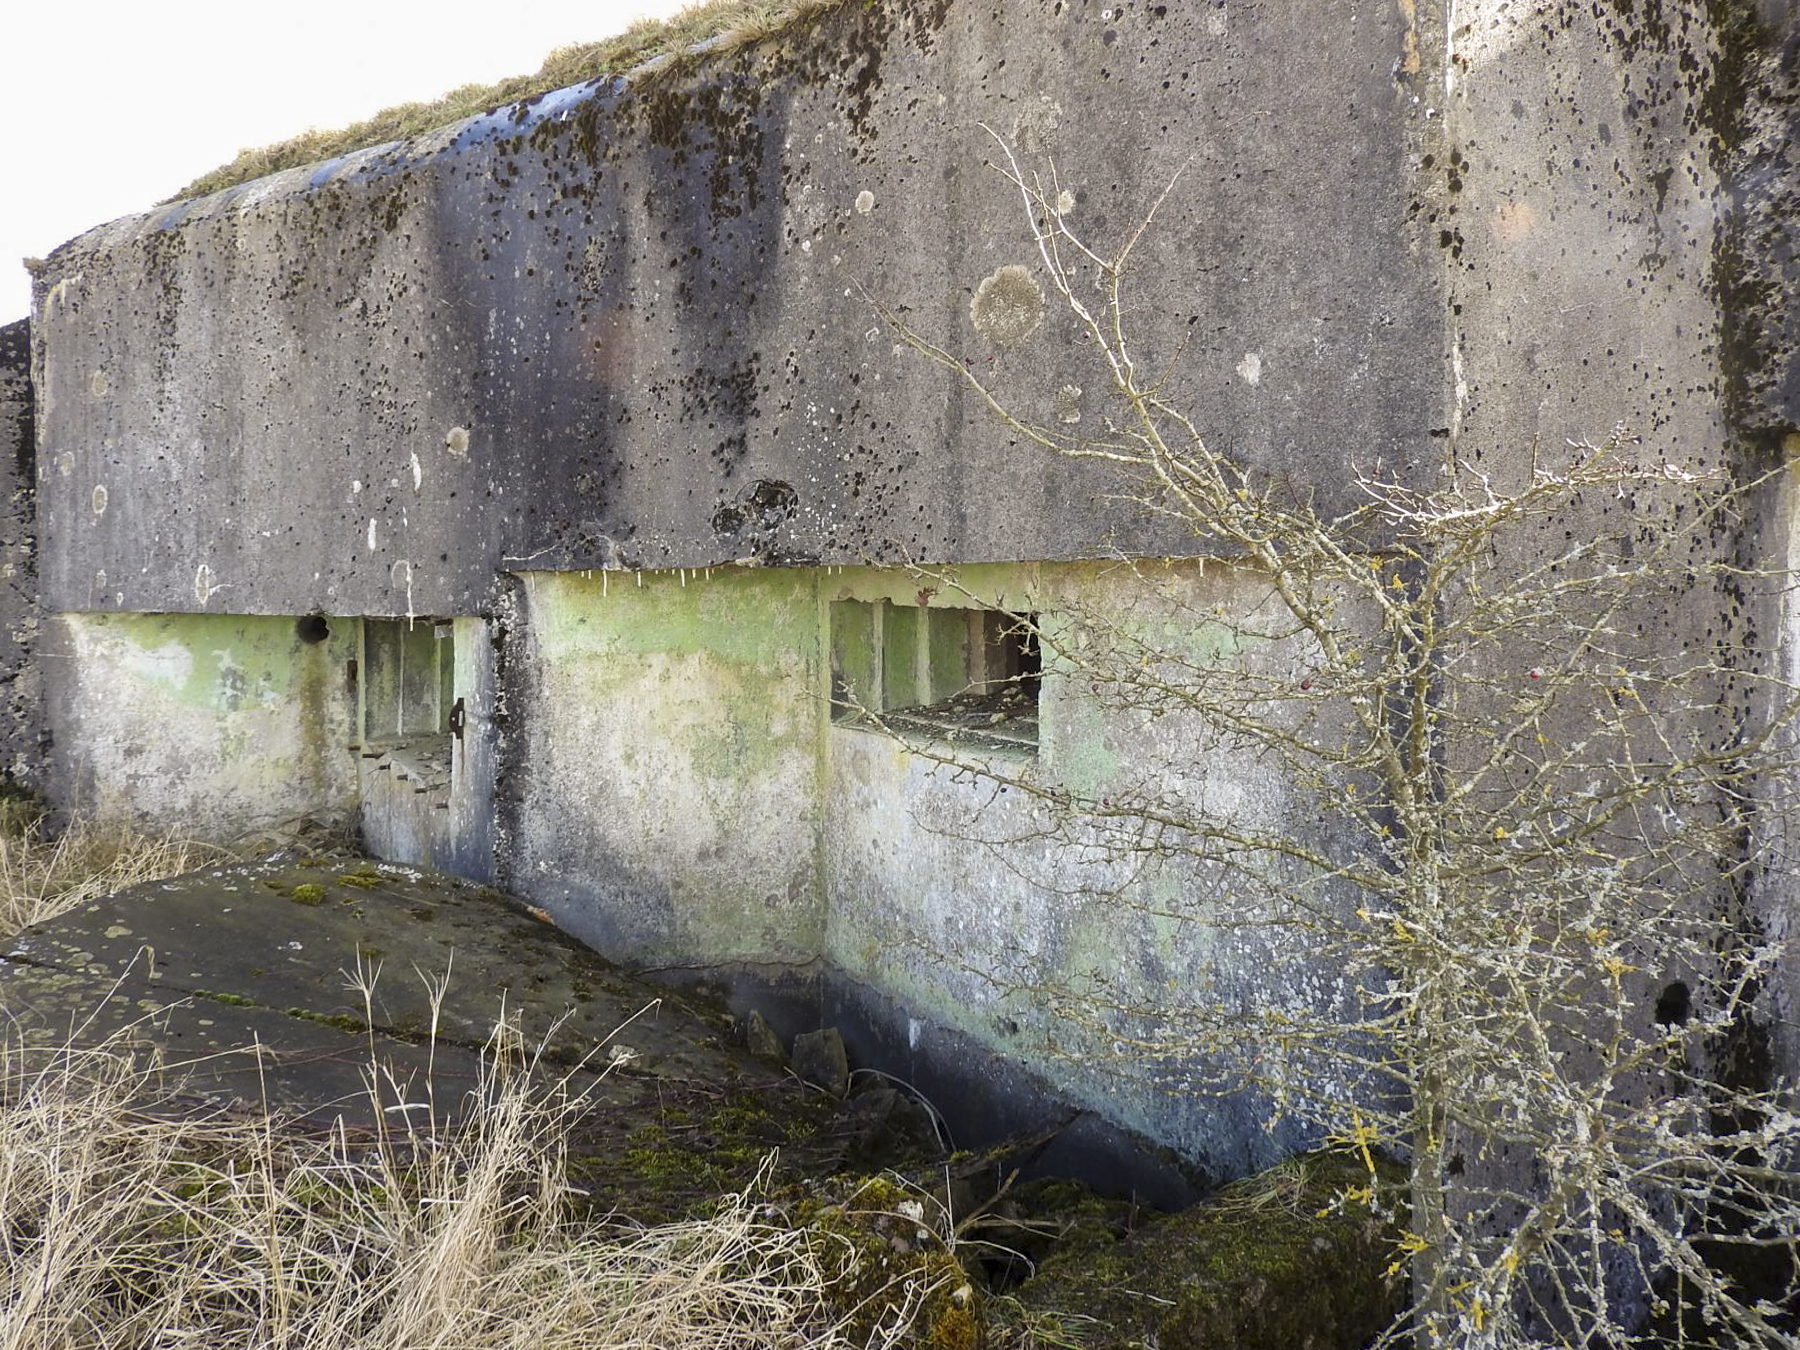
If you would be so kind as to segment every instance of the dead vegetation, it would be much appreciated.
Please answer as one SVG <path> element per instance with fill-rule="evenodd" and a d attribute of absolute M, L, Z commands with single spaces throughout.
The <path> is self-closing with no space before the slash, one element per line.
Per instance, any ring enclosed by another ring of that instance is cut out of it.
<path fill-rule="evenodd" d="M 52 919 L 83 904 L 128 887 L 190 871 L 227 856 L 221 849 L 171 834 L 150 835 L 117 825 L 102 825 L 78 816 L 57 832 L 30 803 L 17 799 L 0 801 L 0 937 L 8 936 L 24 927 Z"/>
<path fill-rule="evenodd" d="M 0 999 L 0 1348 L 13 1350 L 97 1350 L 101 1347 L 513 1347 L 534 1349 L 675 1346 L 714 1350 L 777 1346 L 801 1350 L 928 1343 L 969 1350 L 982 1338 L 970 1310 L 948 1298 L 967 1284 L 945 1235 L 910 1264 L 895 1259 L 868 1205 L 816 1205 L 816 1223 L 767 1202 L 772 1160 L 743 1192 L 700 1202 L 685 1221 L 642 1226 L 614 1213 L 582 1184 L 602 1180 L 570 1165 L 571 1136 L 592 1104 L 572 1071 L 558 1078 L 504 1021 L 488 1044 L 479 1081 L 449 1119 L 431 1090 L 385 1073 L 371 1042 L 365 1079 L 377 1130 L 306 1128 L 266 1109 L 208 1108 L 180 1090 L 180 1064 L 142 1056 L 157 1014 L 96 1044 L 41 1045 L 19 1028 Z M 121 888 L 202 866 L 222 850 L 78 821 L 54 836 L 30 802 L 0 803 L 0 936 Z M 368 999 L 375 974 L 358 969 Z"/>
<path fill-rule="evenodd" d="M 271 146 L 243 149 L 233 161 L 187 184 L 172 200 L 202 196 L 290 168 L 334 158 L 362 149 L 418 135 L 503 106 L 577 84 L 625 75 L 660 57 L 676 57 L 701 43 L 714 43 L 714 50 L 731 50 L 761 42 L 805 20 L 841 7 L 847 0 L 701 0 L 666 20 L 640 19 L 621 33 L 594 43 L 573 44 L 553 50 L 536 73 L 508 78 L 493 84 L 472 83 L 455 88 L 435 101 L 400 104 L 341 130 L 311 130 Z M 655 73 L 639 71 L 639 82 Z"/>
<path fill-rule="evenodd" d="M 821 1267 L 806 1234 L 761 1220 L 754 1198 L 726 1197 L 710 1218 L 638 1230 L 575 1222 L 562 1162 L 567 1125 L 581 1103 L 565 1092 L 530 1088 L 503 1030 L 466 1123 L 446 1132 L 420 1126 L 376 1139 L 285 1131 L 277 1119 L 161 1114 L 149 1080 L 116 1044 L 35 1054 L 11 1037 L 0 1052 L 0 1344 L 11 1350 L 114 1346 L 280 1346 L 636 1347 L 828 1346 L 842 1343 L 828 1310 Z"/>

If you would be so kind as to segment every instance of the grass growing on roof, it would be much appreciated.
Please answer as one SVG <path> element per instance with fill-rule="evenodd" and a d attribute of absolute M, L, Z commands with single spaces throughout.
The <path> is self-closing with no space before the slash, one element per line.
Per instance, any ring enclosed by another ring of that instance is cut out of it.
<path fill-rule="evenodd" d="M 666 20 L 640 19 L 621 33 L 597 42 L 567 45 L 552 51 L 535 74 L 511 77 L 492 84 L 473 83 L 457 87 L 434 101 L 398 104 L 339 131 L 309 130 L 275 145 L 241 150 L 234 160 L 189 183 L 169 201 L 201 196 L 291 168 L 336 158 L 359 150 L 425 133 L 508 104 L 588 81 L 621 76 L 659 57 L 677 55 L 700 43 L 716 39 L 722 51 L 759 43 L 806 19 L 843 6 L 849 0 L 701 0 Z"/>

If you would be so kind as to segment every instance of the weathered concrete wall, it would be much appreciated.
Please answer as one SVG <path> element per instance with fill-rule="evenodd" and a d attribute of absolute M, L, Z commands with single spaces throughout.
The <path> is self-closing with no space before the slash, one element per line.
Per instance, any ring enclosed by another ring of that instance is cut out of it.
<path fill-rule="evenodd" d="M 1601 442 L 1615 422 L 1643 439 L 1645 451 L 1696 475 L 1732 474 L 1746 482 L 1778 465 L 1800 414 L 1796 348 L 1800 311 L 1792 137 L 1800 122 L 1800 16 L 1791 4 L 1732 0 L 1719 4 L 1561 4 L 1529 11 L 1502 4 L 1458 5 L 1444 70 L 1444 140 L 1429 171 L 1440 176 L 1437 216 L 1449 261 L 1447 336 L 1453 382 L 1448 444 L 1465 462 L 1516 482 L 1534 445 L 1555 456 L 1570 437 Z M 1735 509 L 1730 527 L 1663 522 L 1669 534 L 1642 539 L 1653 548 L 1673 542 L 1672 574 L 1685 559 L 1699 569 L 1685 583 L 1640 596 L 1621 622 L 1620 661 L 1638 640 L 1650 651 L 1707 651 L 1723 670 L 1694 701 L 1709 710 L 1688 729 L 1698 745 L 1754 728 L 1779 696 L 1765 684 L 1783 625 L 1780 579 L 1754 573 L 1784 565 L 1793 509 L 1778 482 Z M 1550 519 L 1512 545 L 1517 567 L 1533 566 L 1575 538 L 1630 530 L 1656 489 L 1583 502 L 1584 519 Z M 1799 875 L 1788 862 L 1793 848 L 1770 841 L 1754 850 L 1768 867 L 1753 887 L 1762 913 L 1745 921 L 1786 927 Z M 1650 1025 L 1659 988 L 1693 972 L 1672 968 L 1642 972 L 1643 1024 Z M 1728 912 L 1743 905 L 1742 884 L 1722 879 L 1706 902 Z M 1742 566 L 1743 576 L 1706 571 L 1717 560 Z M 1787 1061 L 1800 1069 L 1800 1045 L 1788 1037 Z"/>
<path fill-rule="evenodd" d="M 1726 21 L 1713 39 L 1718 55 L 1713 78 L 1707 86 L 1702 119 L 1725 191 L 1713 265 L 1722 300 L 1721 349 L 1728 417 L 1745 434 L 1772 440 L 1800 429 L 1800 148 L 1800 5 L 1793 0 L 1742 0 L 1719 8 Z"/>
<path fill-rule="evenodd" d="M 1728 79 L 1718 86 L 1708 124 L 1727 195 L 1713 263 L 1722 298 L 1720 341 L 1726 415 L 1734 432 L 1766 463 L 1777 460 L 1789 469 L 1777 507 L 1744 557 L 1758 564 L 1785 563 L 1788 578 L 1800 574 L 1800 501 L 1793 470 L 1800 461 L 1800 149 L 1800 5 L 1791 0 L 1765 0 L 1739 6 L 1719 47 Z M 1753 846 L 1764 865 L 1752 892 L 1770 937 L 1790 945 L 1800 941 L 1800 908 L 1794 879 L 1800 876 L 1800 833 L 1787 821 L 1764 830 Z M 1800 1080 L 1800 961 L 1788 959 L 1774 978 L 1773 1059 L 1789 1082 Z M 1783 606 L 1762 594 L 1749 613 L 1766 631 L 1781 624 L 1787 679 L 1800 686 L 1800 604 L 1790 588 Z"/>
<path fill-rule="evenodd" d="M 1246 829 L 1316 835 L 1318 814 L 1293 799 L 1278 774 L 1194 721 L 1102 696 L 1051 659 L 1039 698 L 1040 748 L 980 752 L 937 741 L 935 755 L 973 755 L 1019 781 L 1010 788 L 973 778 L 876 730 L 831 719 L 826 666 L 834 601 L 888 601 L 918 609 L 922 578 L 899 569 L 731 569 L 624 576 L 525 573 L 509 654 L 500 749 L 498 878 L 601 950 L 634 964 L 713 975 L 740 989 L 795 993 L 797 976 L 821 967 L 825 1006 L 871 1063 L 920 1077 L 950 1061 L 981 1080 L 955 1084 L 971 1101 L 992 1091 L 1000 1063 L 1029 1063 L 1047 1084 L 1224 1175 L 1240 1172 L 1296 1141 L 1262 1129 L 1268 1102 L 1207 1103 L 1188 1091 L 1205 1058 L 1176 1038 L 1164 1052 L 1141 1048 L 1170 1026 L 1123 1010 L 1219 1002 L 1328 1004 L 1346 994 L 1298 942 L 1269 945 L 1206 923 L 1243 914 L 1244 888 L 1169 846 L 1166 858 L 1073 826 L 1032 793 L 1156 793 L 1201 797 Z M 1256 606 L 1268 589 L 1228 568 L 1154 568 L 1151 579 L 1095 564 L 973 565 L 932 579 L 930 607 L 958 612 L 979 602 L 1035 613 L 1048 632 L 1102 617 L 1205 663 L 1232 641 L 1191 616 Z M 1270 646 L 1268 660 L 1284 670 L 1293 653 Z"/>
<path fill-rule="evenodd" d="M 28 320 L 0 327 L 0 724 L 0 783 L 32 787 L 41 784 L 43 756 L 40 671 L 34 658 L 38 624 L 35 445 Z"/>
<path fill-rule="evenodd" d="M 703 967 L 733 964 L 775 967 L 809 964 L 820 955 L 823 918 L 817 858 L 821 806 L 817 740 L 822 716 L 820 620 L 814 570 L 731 569 L 621 576 L 527 573 L 522 590 L 521 629 L 511 640 L 500 785 L 499 880 L 548 908 L 566 929 L 609 954 L 636 964 Z"/>
<path fill-rule="evenodd" d="M 1267 602 L 1268 586 L 1256 575 L 1222 567 L 1129 569 L 1067 564 L 1025 568 L 962 568 L 931 605 L 985 602 L 1033 614 L 1059 647 L 1045 659 L 1038 753 L 936 748 L 916 755 L 884 733 L 838 723 L 827 731 L 824 851 L 828 962 L 852 984 L 845 1005 L 887 1012 L 908 1052 L 896 1069 L 914 1077 L 943 1076 L 946 1040 L 1027 1064 L 1068 1097 L 1169 1146 L 1218 1175 L 1235 1175 L 1305 1143 L 1288 1129 L 1265 1130 L 1271 1102 L 1255 1092 L 1225 1102 L 1196 1091 L 1221 1071 L 1217 1043 L 1203 1050 L 1188 1013 L 1199 1008 L 1340 1007 L 1348 996 L 1339 970 L 1318 958 L 1303 927 L 1286 927 L 1280 941 L 1232 927 L 1259 905 L 1251 879 L 1196 859 L 1193 840 L 1154 831 L 1128 815 L 1117 833 L 1059 808 L 1062 792 L 1098 803 L 1205 814 L 1246 834 L 1318 841 L 1321 816 L 1265 758 L 1151 691 L 1094 682 L 1075 668 L 1105 642 L 1141 640 L 1201 668 L 1232 657 L 1298 679 L 1306 668 L 1292 644 L 1258 643 L 1203 615 L 1245 620 Z M 900 574 L 851 571 L 826 579 L 832 595 L 906 600 L 917 583 Z M 960 772 L 932 755 L 988 765 L 995 778 Z"/>
<path fill-rule="evenodd" d="M 44 337 L 44 514 L 58 545 L 45 562 L 52 608 L 197 610 L 249 594 L 271 612 L 489 613 L 499 568 L 698 567 L 745 557 L 841 562 L 1094 556 L 1113 543 L 1156 554 L 1195 545 L 1097 497 L 1092 466 L 1032 461 L 970 396 L 885 333 L 854 287 L 863 282 L 968 361 L 1014 383 L 1034 416 L 1055 417 L 1059 390 L 1080 385 L 1082 417 L 1099 426 L 1105 404 L 1072 320 L 1054 308 L 1027 339 L 1005 346 L 971 324 L 976 287 L 1007 264 L 1043 276 L 1016 191 L 989 168 L 988 123 L 1037 169 L 1054 157 L 1074 223 L 1114 250 L 1179 167 L 1188 173 L 1139 251 L 1130 294 L 1146 371 L 1179 356 L 1170 390 L 1250 459 L 1328 495 L 1343 491 L 1348 453 L 1400 462 L 1427 454 L 1442 417 L 1438 251 L 1417 215 L 1416 162 L 1428 119 L 1406 68 L 1419 46 L 1406 6 L 1007 3 L 935 2 L 848 6 L 755 49 L 716 53 L 638 90 L 576 88 L 406 144 L 116 222 L 60 249 L 40 278 L 35 302 Z"/>
<path fill-rule="evenodd" d="M 392 848 L 438 849 L 544 903 L 576 934 L 645 964 L 787 968 L 826 958 L 842 975 L 831 996 L 887 1020 L 887 1045 L 968 1045 L 1041 1063 L 1069 1090 L 1235 1171 L 1253 1129 L 1159 1094 L 1180 1066 L 1140 1062 L 1121 1086 L 1105 1023 L 1070 1032 L 1024 989 L 1114 959 L 1118 995 L 1180 1002 L 1200 972 L 1255 972 L 1258 953 L 1215 950 L 1175 924 L 1174 906 L 1211 901 L 1205 880 L 1151 870 L 1124 906 L 1065 876 L 1068 854 L 1035 837 L 1005 857 L 982 842 L 1045 829 L 1024 793 L 973 810 L 969 787 L 826 713 L 829 604 L 900 583 L 798 564 L 957 563 L 1183 554 L 1204 547 L 1096 494 L 1109 480 L 1021 446 L 951 377 L 897 346 L 856 292 L 863 283 L 1032 413 L 1105 423 L 1096 366 L 1056 307 L 1018 344 L 972 320 L 975 288 L 1014 264 L 1044 283 L 1011 188 L 982 166 L 991 125 L 1039 169 L 1054 156 L 1072 222 L 1111 249 L 1179 166 L 1187 170 L 1128 280 L 1136 350 L 1216 443 L 1327 503 L 1346 500 L 1353 460 L 1433 481 L 1445 454 L 1507 480 L 1546 448 L 1623 423 L 1690 471 L 1775 465 L 1797 427 L 1794 103 L 1800 20 L 1778 0 L 1397 4 L 941 3 L 853 5 L 758 49 L 713 54 L 640 86 L 572 89 L 432 136 L 113 224 L 60 250 L 37 283 L 44 592 L 57 624 L 59 761 L 85 792 L 159 820 L 240 809 L 245 746 L 284 762 L 312 744 L 297 711 L 225 707 L 209 673 L 182 699 L 203 645 L 105 610 L 487 615 L 488 664 L 457 665 L 475 736 L 453 823 L 396 823 Z M 1178 734 L 1136 739 L 1052 670 L 1036 774 L 1096 789 L 1160 756 L 1178 784 L 1245 787 L 1233 807 L 1292 821 L 1304 804 L 1236 762 L 1193 754 Z M 1752 720 L 1757 696 L 1730 664 L 1765 657 L 1781 602 L 1721 578 L 1641 615 L 1648 632 L 1720 654 L 1722 720 Z M 1699 551 L 1755 566 L 1785 555 L 1795 513 L 1772 493 Z M 1046 605 L 1109 596 L 1091 573 L 1025 569 L 984 579 Z M 1522 567 L 1635 504 L 1595 500 L 1518 547 Z M 350 782 L 326 773 L 294 798 L 342 800 Z M 218 618 L 221 648 L 275 620 Z M 1764 904 L 1786 917 L 1791 879 L 1771 877 Z M 1219 573 L 1217 604 L 1250 604 Z"/>
<path fill-rule="evenodd" d="M 326 639 L 307 642 L 292 618 L 231 615 L 60 614 L 47 623 L 40 657 L 49 673 L 45 714 L 54 734 L 52 770 L 63 805 L 203 838 L 224 840 L 304 815 L 346 820 L 355 795 L 353 704 L 346 687 L 345 666 L 358 652 L 356 622 L 332 622 Z"/>

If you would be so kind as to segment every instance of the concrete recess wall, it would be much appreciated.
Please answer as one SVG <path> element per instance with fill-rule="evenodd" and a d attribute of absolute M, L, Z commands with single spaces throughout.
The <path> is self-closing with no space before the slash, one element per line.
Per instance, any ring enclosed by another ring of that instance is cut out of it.
<path fill-rule="evenodd" d="M 817 851 L 821 806 L 818 753 L 822 715 L 820 616 L 815 571 L 730 569 L 623 577 L 527 573 L 522 588 L 523 649 L 511 652 L 500 810 L 504 839 L 496 860 L 502 882 L 550 909 L 562 926 L 604 951 L 637 964 L 793 966 L 820 956 L 823 918 Z"/>
<path fill-rule="evenodd" d="M 1280 954 L 1253 938 L 1192 921 L 1236 915 L 1244 897 L 1174 849 L 1164 858 L 1082 846 L 1035 793 L 1067 788 L 1096 795 L 1157 784 L 1198 795 L 1241 827 L 1307 836 L 1319 819 L 1267 768 L 1181 715 L 1157 719 L 1104 698 L 1052 658 L 1043 679 L 1038 750 L 960 750 L 1021 781 L 1009 791 L 910 750 L 883 733 L 830 718 L 824 666 L 834 601 L 919 603 L 920 578 L 901 569 L 722 569 L 624 576 L 525 573 L 504 701 L 497 875 L 575 934 L 632 965 L 729 975 L 744 989 L 793 988 L 816 973 L 850 1029 L 906 1048 L 867 1057 L 918 1077 L 952 1034 L 965 1066 L 991 1055 L 1031 1065 L 1054 1088 L 1226 1175 L 1276 1156 L 1295 1139 L 1262 1129 L 1267 1102 L 1204 1103 L 1185 1091 L 1194 1063 L 1176 1047 L 1152 1065 L 1117 1039 L 1155 1034 L 1161 1024 L 1105 1009 L 1229 1001 L 1330 1005 L 1348 998 L 1339 974 L 1290 942 Z M 989 604 L 1035 614 L 1045 629 L 1080 644 L 1079 626 L 1097 615 L 1205 662 L 1223 651 L 1224 631 L 1193 619 L 1220 606 L 1241 617 L 1268 596 L 1254 577 L 1223 567 L 1050 564 L 965 566 L 933 578 L 932 610 Z M 1081 1017 L 1044 999 L 1046 987 L 1094 996 Z M 1266 659 L 1284 671 L 1296 654 L 1271 646 Z"/>
<path fill-rule="evenodd" d="M 0 783 L 31 787 L 42 782 L 42 728 L 39 662 L 34 659 L 38 624 L 34 400 L 30 380 L 29 322 L 22 321 L 0 328 L 0 710 Z"/>
<path fill-rule="evenodd" d="M 358 650 L 355 623 L 336 623 L 325 641 L 305 642 L 292 618 L 222 615 L 59 614 L 47 624 L 41 654 L 45 668 L 55 674 L 46 690 L 51 720 L 58 729 L 52 768 L 67 807 L 220 840 L 308 815 L 343 820 L 354 802 L 354 710 L 342 672 Z"/>
<path fill-rule="evenodd" d="M 1051 565 L 959 569 L 931 605 L 987 603 L 1034 615 L 1059 649 L 1045 658 L 1037 753 L 960 749 L 954 760 L 987 765 L 994 776 L 975 775 L 855 725 L 830 725 L 823 749 L 827 807 L 823 835 L 827 963 L 856 989 L 839 1001 L 879 1008 L 901 1024 L 899 1073 L 922 1079 L 945 1057 L 945 1032 L 960 1044 L 1031 1065 L 1062 1092 L 1223 1176 L 1254 1169 L 1303 1144 L 1290 1129 L 1264 1129 L 1270 1103 L 1254 1092 L 1226 1102 L 1195 1093 L 1208 1068 L 1175 1030 L 1190 1010 L 1212 1006 L 1342 1008 L 1352 999 L 1341 970 L 1296 935 L 1273 949 L 1266 936 L 1232 929 L 1252 903 L 1245 886 L 1186 855 L 1180 842 L 1131 829 L 1120 835 L 1057 812 L 1056 792 L 1185 803 L 1248 834 L 1261 832 L 1319 844 L 1321 811 L 1251 749 L 1231 743 L 1189 711 L 1151 717 L 1148 699 L 1091 682 L 1072 665 L 1113 633 L 1205 667 L 1233 651 L 1259 670 L 1298 677 L 1309 667 L 1298 645 L 1233 638 L 1209 613 L 1252 623 L 1269 590 L 1256 574 L 1225 567 Z M 909 600 L 917 581 L 902 572 L 849 571 L 823 579 L 833 598 Z M 1332 1090 L 1349 1097 L 1357 1086 L 1344 1080 Z"/>

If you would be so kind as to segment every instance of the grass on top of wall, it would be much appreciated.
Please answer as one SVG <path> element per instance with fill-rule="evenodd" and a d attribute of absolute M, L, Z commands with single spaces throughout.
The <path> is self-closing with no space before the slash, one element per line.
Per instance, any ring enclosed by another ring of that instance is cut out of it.
<path fill-rule="evenodd" d="M 657 58 L 678 55 L 700 43 L 716 40 L 716 50 L 732 50 L 764 41 L 813 16 L 841 7 L 849 0 L 701 0 L 666 20 L 639 19 L 622 33 L 597 42 L 568 45 L 552 51 L 535 74 L 512 77 L 492 84 L 467 83 L 430 102 L 411 102 L 384 109 L 365 120 L 339 130 L 309 130 L 275 145 L 241 150 L 234 160 L 189 183 L 169 201 L 202 196 L 287 169 L 344 156 L 354 151 L 424 133 L 508 104 L 588 81 L 624 75 Z M 657 72 L 639 72 L 639 82 Z"/>

